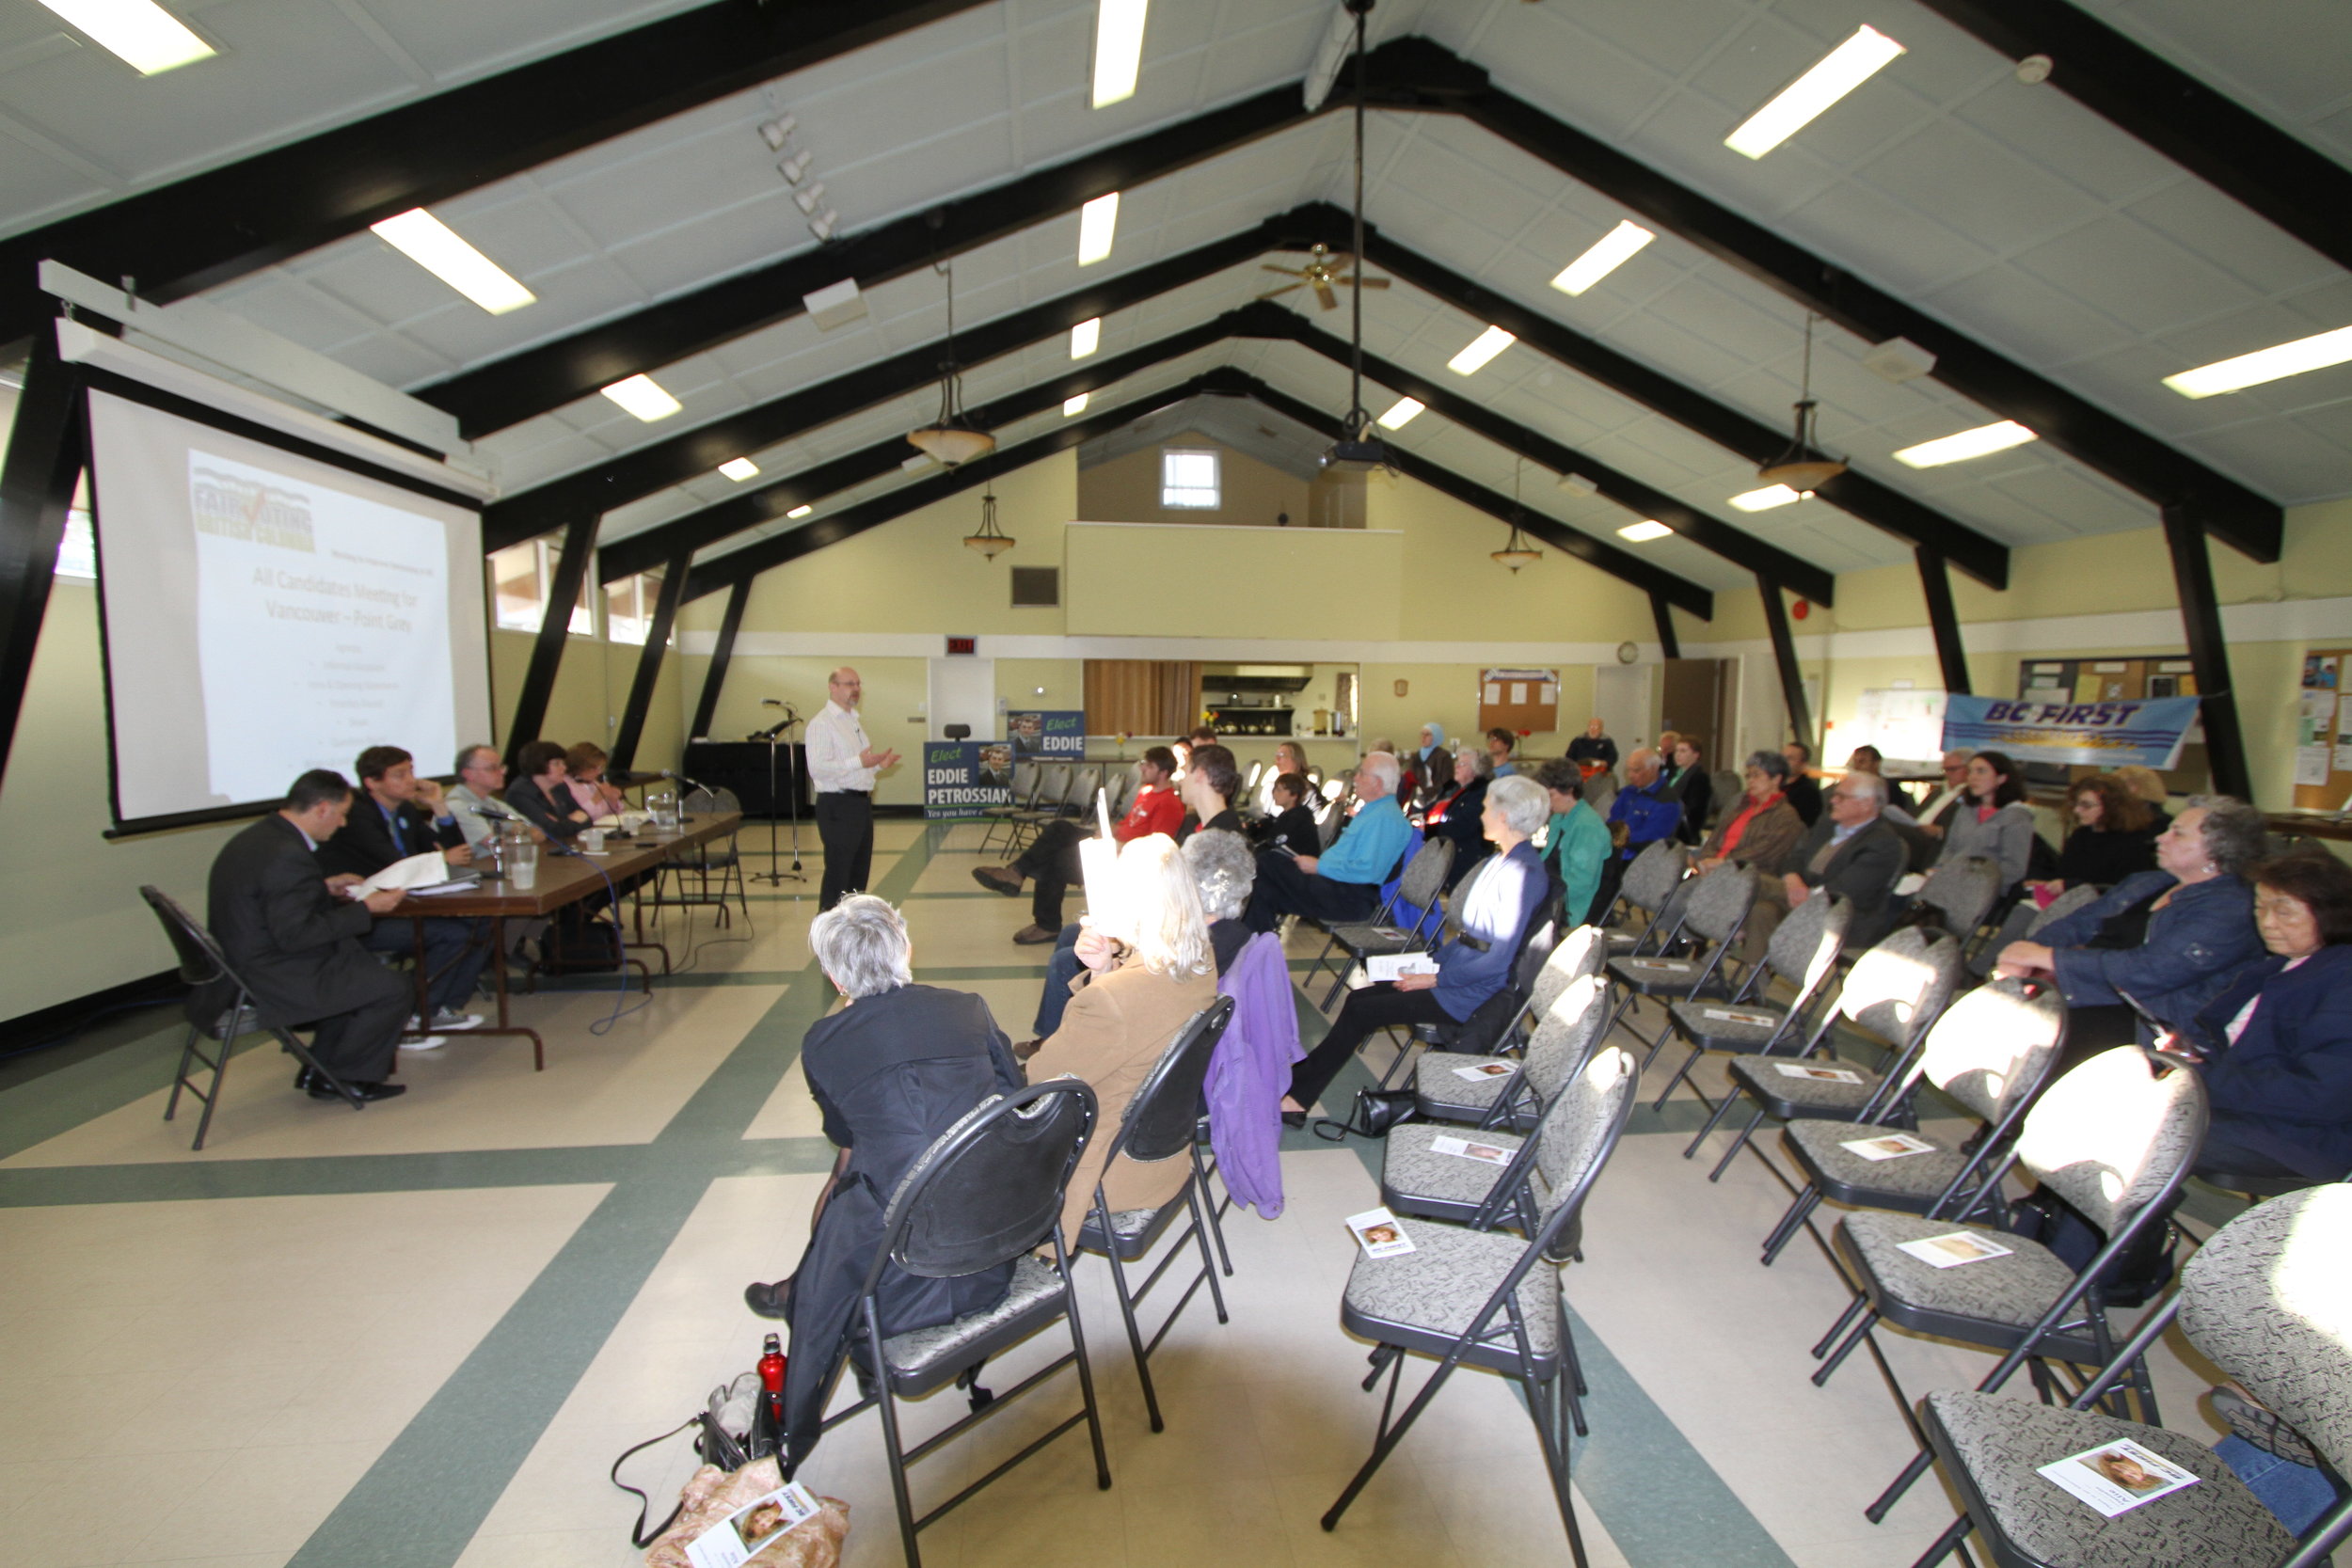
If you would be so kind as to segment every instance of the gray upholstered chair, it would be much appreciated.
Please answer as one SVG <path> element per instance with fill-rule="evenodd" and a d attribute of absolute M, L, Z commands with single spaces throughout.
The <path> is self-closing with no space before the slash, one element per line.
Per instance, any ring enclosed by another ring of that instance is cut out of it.
<path fill-rule="evenodd" d="M 2344 1260 L 2352 1255 L 2352 1188 L 2336 1182 L 2249 1209 L 2215 1234 L 2185 1266 L 2180 1286 L 2074 1400 L 2062 1408 L 1976 1392 L 1937 1391 L 1922 1402 L 1922 1426 L 1966 1512 L 1915 1566 L 1931 1568 L 1973 1529 L 1982 1536 L 1996 1563 L 2086 1568 L 2111 1562 L 2167 1568 L 2311 1568 L 2352 1532 L 2352 1499 L 2338 1503 L 2296 1539 L 2211 1449 L 2190 1435 L 2108 1417 L 2093 1409 L 2176 1322 L 2195 1348 L 2300 1435 L 2338 1475 L 2352 1472 L 2352 1292 L 2344 1289 Z M 2106 1519 L 2036 1472 L 2042 1466 L 2124 1438 L 2195 1474 L 2199 1481 Z"/>
<path fill-rule="evenodd" d="M 2187 1069 L 2159 1067 L 2138 1047 L 2125 1046 L 2093 1056 L 2052 1084 L 2027 1116 L 2012 1151 L 1990 1173 L 1991 1191 L 2014 1168 L 2039 1181 L 2099 1231 L 2105 1243 L 2090 1262 L 2074 1269 L 2040 1243 L 1993 1225 L 1964 1225 L 1950 1217 L 1887 1212 L 1859 1212 L 1842 1218 L 1833 1237 L 1838 1259 L 1859 1287 L 1845 1333 L 1812 1379 L 1821 1386 L 1881 1321 L 1909 1331 L 2006 1352 L 1977 1390 L 1993 1394 L 2027 1362 L 2102 1368 L 2116 1355 L 2100 1277 L 2144 1227 L 2163 1223 L 2205 1136 L 2208 1110 L 2201 1076 Z M 2008 1251 L 1946 1268 L 1924 1260 L 1903 1246 L 1957 1234 L 1991 1241 Z M 1877 1523 L 1932 1461 L 1924 1439 L 1915 1459 L 1865 1513 Z M 2145 1365 L 2135 1365 L 2125 1374 L 2144 1419 L 2158 1419 Z M 1911 1406 L 1889 1371 L 1887 1384 L 1908 1423 Z M 2037 1367 L 2036 1386 L 2047 1386 L 2046 1373 Z"/>
<path fill-rule="evenodd" d="M 1945 932 L 1908 927 L 1891 934 L 1854 961 L 1830 1008 L 1822 1015 L 1797 1055 L 1808 1058 L 1826 1047 L 1830 1053 L 1827 1061 L 1799 1064 L 1778 1054 L 1740 1054 L 1726 1068 L 1734 1094 L 1727 1096 L 1683 1153 L 1687 1160 L 1741 1098 L 1755 1101 L 1756 1111 L 1708 1177 L 1716 1181 L 1768 1116 L 1785 1122 L 1816 1117 L 1842 1122 L 1870 1119 L 1887 1085 L 1902 1078 L 1957 987 L 1963 973 L 1961 943 Z M 1836 1058 L 1834 1029 L 1841 1020 L 1875 1035 L 1889 1047 L 1883 1075 Z M 1851 1082 L 1801 1075 L 1787 1069 L 1802 1066 L 1829 1068 Z"/>
<path fill-rule="evenodd" d="M 978 852 L 984 856 L 989 853 L 1000 830 L 1004 832 L 1006 844 L 1009 847 L 1016 834 L 1016 819 L 1021 814 L 1036 810 L 1048 776 L 1045 765 L 1032 758 L 1020 758 L 1015 761 L 1007 804 L 984 806 L 979 815 L 986 824 Z"/>
<path fill-rule="evenodd" d="M 1320 1006 L 1327 1012 L 1340 996 L 1354 967 L 1375 955 L 1395 955 L 1428 949 L 1433 944 L 1443 917 L 1442 893 L 1454 858 L 1454 841 L 1441 835 L 1426 839 L 1406 862 L 1394 889 L 1368 922 L 1343 922 L 1327 927 L 1327 940 L 1301 986 L 1302 990 L 1329 964 L 1334 978 Z M 1391 923 L 1403 906 L 1418 911 L 1418 918 L 1408 927 Z"/>
<path fill-rule="evenodd" d="M 1949 863 L 1938 863 L 1916 895 L 1918 902 L 1938 911 L 1945 927 L 1965 943 L 1982 925 L 2005 890 L 2005 879 L 1997 862 L 1973 854 Z"/>
<path fill-rule="evenodd" d="M 1608 938 L 1612 953 L 1637 953 L 1658 949 L 1674 932 L 1674 916 L 1667 911 L 1676 891 L 1687 879 L 1691 862 L 1690 848 L 1668 838 L 1648 845 L 1625 866 L 1618 891 L 1618 902 L 1628 913 L 1638 910 L 1648 916 L 1640 931 L 1613 933 Z"/>
<path fill-rule="evenodd" d="M 1788 1056 L 1798 1053 L 1819 1013 L 1826 1013 L 1824 986 L 1836 974 L 1852 912 L 1851 902 L 1821 892 L 1806 899 L 1772 933 L 1762 960 L 1751 968 L 1727 1004 L 1688 1001 L 1669 1004 L 1669 1028 L 1692 1045 L 1686 1059 L 1660 1093 L 1654 1108 L 1661 1111 L 1668 1098 L 1708 1051 Z M 1766 990 L 1774 979 L 1792 989 L 1786 1004 L 1772 1001 Z"/>
<path fill-rule="evenodd" d="M 2090 884 L 2076 884 L 2059 893 L 2046 909 L 2035 904 L 2029 895 L 2019 899 L 1993 937 L 1971 951 L 1968 959 L 1969 972 L 1980 978 L 1989 974 L 2002 950 L 2013 942 L 2029 940 L 2043 927 L 2098 899 L 2104 890 Z"/>
<path fill-rule="evenodd" d="M 1704 944 L 1696 953 L 1683 957 L 1638 953 L 1609 959 L 1606 969 L 1614 988 L 1623 994 L 1620 1015 L 1629 1014 L 1644 996 L 1692 1002 L 1710 992 L 1724 996 L 1731 989 L 1723 979 L 1724 967 L 1756 899 L 1756 884 L 1747 869 L 1728 861 L 1677 889 L 1684 900 L 1678 935 Z M 1642 1064 L 1645 1071 L 1673 1028 L 1670 1011 L 1650 1041 Z"/>
<path fill-rule="evenodd" d="M 2055 988 L 2006 977 L 1975 989 L 1951 1005 L 1934 1023 L 1922 1051 L 1865 1118 L 1847 1123 L 1820 1118 L 1794 1119 L 1782 1129 L 1782 1145 L 1806 1181 L 1764 1245 L 1762 1261 L 1769 1266 L 1825 1196 L 1841 1204 L 1935 1216 L 1965 1215 L 1985 1185 L 1984 1173 L 2000 1159 L 2011 1131 L 2057 1061 L 2066 1024 L 2064 1002 Z M 1982 1123 L 1985 1131 L 1972 1150 L 1957 1141 L 1916 1132 L 1915 1100 L 1923 1086 L 1931 1086 Z M 1897 1132 L 1911 1132 L 1934 1146 L 1930 1151 L 1886 1160 L 1868 1160 L 1846 1145 Z"/>
<path fill-rule="evenodd" d="M 1549 1195 L 1535 1235 L 1528 1240 L 1418 1218 L 1405 1230 L 1415 1250 L 1384 1258 L 1357 1257 L 1342 1301 L 1341 1323 L 1349 1333 L 1375 1342 L 1367 1391 L 1390 1375 L 1373 1452 L 1320 1522 L 1330 1531 L 1456 1369 L 1466 1366 L 1495 1371 L 1518 1384 L 1537 1434 L 1575 1560 L 1582 1568 L 1586 1559 L 1570 1491 L 1569 1428 L 1581 1425 L 1567 1315 L 1557 1271 L 1582 1204 L 1621 1136 L 1638 1082 L 1638 1072 L 1626 1051 L 1613 1047 L 1598 1051 L 1565 1089 L 1557 1135 L 1543 1139 L 1536 1157 Z M 1406 1354 L 1435 1357 L 1438 1367 L 1391 1424 Z"/>

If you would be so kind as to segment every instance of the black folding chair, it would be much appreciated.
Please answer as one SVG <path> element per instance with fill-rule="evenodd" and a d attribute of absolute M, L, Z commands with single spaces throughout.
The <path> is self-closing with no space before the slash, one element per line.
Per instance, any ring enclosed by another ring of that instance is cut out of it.
<path fill-rule="evenodd" d="M 321 1066 L 310 1051 L 287 1027 L 262 1024 L 255 994 L 230 963 L 215 938 L 175 901 L 152 885 L 143 885 L 139 892 L 162 924 L 178 958 L 180 976 L 198 996 L 207 988 L 225 980 L 235 989 L 230 1006 L 209 1023 L 192 1020 L 163 1120 L 171 1121 L 183 1090 L 204 1105 L 191 1150 L 202 1150 L 215 1114 L 232 1042 L 256 1027 L 265 1029 L 320 1082 L 331 1087 L 358 1111 L 368 1103 L 353 1087 Z M 196 1074 L 210 1071 L 210 1084 L 199 1088 Z M 199 1046 L 201 1039 L 210 1040 L 213 1053 L 208 1056 Z"/>

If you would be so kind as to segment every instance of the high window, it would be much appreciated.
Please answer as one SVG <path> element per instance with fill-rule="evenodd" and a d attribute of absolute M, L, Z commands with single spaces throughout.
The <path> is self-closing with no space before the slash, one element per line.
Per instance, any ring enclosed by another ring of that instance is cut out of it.
<path fill-rule="evenodd" d="M 1220 506 L 1220 456 L 1215 450 L 1171 449 L 1162 451 L 1162 504 L 1164 508 L 1215 510 Z"/>

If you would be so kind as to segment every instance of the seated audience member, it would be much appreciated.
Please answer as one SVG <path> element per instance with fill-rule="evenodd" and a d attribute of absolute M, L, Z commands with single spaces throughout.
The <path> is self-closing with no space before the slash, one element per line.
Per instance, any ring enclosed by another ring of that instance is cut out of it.
<path fill-rule="evenodd" d="M 846 1006 L 810 1025 L 801 1045 L 801 1066 L 837 1160 L 811 1214 L 809 1242 L 791 1275 L 776 1283 L 754 1282 L 743 1294 L 755 1314 L 791 1322 L 785 1422 L 791 1459 L 803 1459 L 817 1441 L 827 1395 L 862 1325 L 858 1303 L 883 1236 L 887 1199 L 918 1158 L 944 1132 L 990 1095 L 1018 1088 L 1023 1081 L 1004 1037 L 979 996 L 912 983 L 910 939 L 900 913 L 880 897 L 853 893 L 813 920 L 807 940 L 826 979 L 846 1000 Z M 1010 1283 L 1012 1264 L 945 1279 L 913 1275 L 884 1262 L 878 1284 L 882 1331 L 890 1335 L 939 1324 L 1001 1302 Z"/>
<path fill-rule="evenodd" d="M 372 1101 L 399 1096 L 405 1086 L 385 1082 L 393 1069 L 397 1043 L 415 1005 L 410 980 L 378 962 L 360 943 L 379 915 L 389 915 L 404 895 L 389 889 L 355 901 L 339 890 L 362 879 L 350 873 L 323 879 L 314 852 L 342 827 L 354 801 L 350 784 L 332 770 L 312 770 L 296 779 L 281 809 L 247 826 L 222 847 L 210 871 L 206 923 L 234 970 L 251 987 L 262 1023 L 283 1028 L 316 1027 L 309 1049 L 320 1065 Z M 225 981 L 199 991 L 187 1003 L 189 1020 L 208 1028 L 235 998 Z M 320 1101 L 341 1098 L 303 1069 L 294 1084 Z"/>
<path fill-rule="evenodd" d="M 1587 779 L 1597 772 L 1613 770 L 1619 759 L 1618 749 L 1613 739 L 1605 735 L 1603 721 L 1598 716 L 1589 719 L 1583 734 L 1572 739 L 1565 750 L 1567 759 L 1578 764 L 1581 774 Z"/>
<path fill-rule="evenodd" d="M 1826 796 L 1824 814 L 1796 848 L 1775 892 L 1788 909 L 1799 907 L 1814 895 L 1824 893 L 1845 899 L 1852 908 L 1846 939 L 1847 951 L 1859 953 L 1883 938 L 1891 924 L 1890 895 L 1908 863 L 1908 847 L 1883 815 L 1887 782 L 1876 772 L 1854 770 L 1832 785 Z M 1760 894 L 1757 909 L 1766 908 L 1766 897 Z"/>
<path fill-rule="evenodd" d="M 1812 755 L 1809 746 L 1803 741 L 1791 741 L 1783 747 L 1783 755 L 1788 766 L 1788 775 L 1783 786 L 1785 796 L 1805 828 L 1810 829 L 1821 815 L 1822 803 L 1820 784 L 1810 771 Z"/>
<path fill-rule="evenodd" d="M 2131 1037 L 2130 1019 L 2118 1013 L 2093 1020 L 2081 1009 L 2137 1005 L 2167 1028 L 2185 1030 L 2227 985 L 2236 970 L 2263 955 L 2245 874 L 2264 853 L 2266 831 L 2261 812 L 2230 797 L 2196 797 L 2156 841 L 2157 869 L 2128 877 L 2093 903 L 2043 927 L 2035 941 L 2011 942 L 1997 958 L 1998 973 L 2016 975 L 2053 975 L 2071 1010 L 2067 1056 Z"/>
<path fill-rule="evenodd" d="M 361 881 L 409 855 L 438 850 L 451 864 L 468 864 L 472 855 L 437 782 L 416 778 L 412 754 L 397 747 L 378 746 L 362 751 L 355 764 L 361 782 L 346 821 L 315 853 L 319 869 L 328 877 Z M 433 1018 L 421 1030 L 461 1030 L 478 1027 L 483 1019 L 463 1009 L 489 956 L 486 921 L 431 917 L 422 921 L 422 950 Z M 377 921 L 360 939 L 369 951 L 397 957 L 417 952 L 419 924 L 405 919 Z M 409 1042 L 408 1050 L 425 1049 L 420 1042 Z"/>
<path fill-rule="evenodd" d="M 1545 787 L 1534 779 L 1505 776 L 1489 786 L 1480 816 L 1495 849 L 1456 896 L 1449 919 L 1450 935 L 1435 951 L 1439 973 L 1367 985 L 1351 992 L 1324 1039 L 1295 1069 L 1284 1117 L 1296 1126 L 1364 1039 L 1380 1029 L 1420 1023 L 1461 1022 L 1507 984 L 1528 922 L 1549 895 L 1549 877 L 1531 839 L 1549 818 L 1550 802 Z"/>
<path fill-rule="evenodd" d="M 1273 931 L 1283 914 L 1303 914 L 1322 924 L 1367 919 L 1375 911 L 1379 886 L 1393 874 L 1412 832 L 1394 795 L 1401 772 L 1394 755 L 1376 751 L 1366 754 L 1356 772 L 1355 788 L 1361 804 L 1327 852 L 1299 857 L 1273 847 L 1261 853 L 1257 880 L 1248 918 L 1253 931 Z"/>
<path fill-rule="evenodd" d="M 1189 750 L 1197 752 L 1200 747 L 1219 744 L 1217 732 L 1211 726 L 1204 724 L 1197 726 L 1190 731 L 1185 738 Z"/>
<path fill-rule="evenodd" d="M 550 840 L 565 845 L 590 827 L 590 815 L 574 801 L 567 788 L 568 771 L 565 748 L 554 741 L 535 740 L 520 748 L 516 764 L 521 776 L 509 784 L 505 797 L 509 809 Z"/>
<path fill-rule="evenodd" d="M 1117 1128 L 1129 1101 L 1186 1022 L 1216 1000 L 1213 950 L 1195 878 L 1171 837 L 1155 834 L 1126 843 L 1118 858 L 1116 910 L 1078 937 L 1074 951 L 1081 965 L 1059 1022 L 1026 1064 L 1029 1083 L 1068 1075 L 1081 1078 L 1095 1089 L 1099 1103 L 1097 1129 L 1069 1185 L 1062 1214 L 1064 1240 L 1073 1244 L 1102 1182 L 1112 1212 L 1159 1207 L 1176 1196 L 1191 1173 L 1184 1158 L 1143 1164 L 1122 1154 L 1119 1165 L 1104 1171 L 1112 1138 L 1100 1130 Z"/>
<path fill-rule="evenodd" d="M 2113 770 L 2115 776 L 2123 785 L 2150 807 L 2152 824 L 2160 832 L 2171 819 L 2173 815 L 2169 808 L 2170 792 L 2162 776 L 2155 770 L 2142 765 L 2126 765 Z"/>
<path fill-rule="evenodd" d="M 1908 816 L 1913 812 L 1915 802 L 1910 793 L 1901 785 L 1884 778 L 1883 754 L 1877 747 L 1867 744 L 1856 747 L 1851 753 L 1846 766 L 1847 773 L 1865 772 L 1880 777 L 1884 785 L 1885 803 Z"/>
<path fill-rule="evenodd" d="M 2055 879 L 2027 884 L 2037 891 L 2052 895 L 2074 885 L 2111 886 L 2135 874 L 2154 869 L 2155 829 L 2149 806 L 2112 774 L 2094 774 L 2076 780 L 2067 788 L 2067 805 L 2075 823 L 2058 855 Z"/>
<path fill-rule="evenodd" d="M 1636 750 L 1626 758 L 1627 784 L 1613 799 L 1606 821 L 1612 825 L 1623 824 L 1627 833 L 1622 857 L 1629 861 L 1653 842 L 1676 835 L 1684 820 L 1682 804 L 1665 793 L 1661 785 L 1661 767 L 1657 753 L 1645 748 Z"/>
<path fill-rule="evenodd" d="M 1078 818 L 1061 818 L 1046 823 L 1022 855 L 1008 864 L 973 867 L 972 876 L 984 888 L 1017 897 L 1025 879 L 1034 879 L 1031 924 L 1013 936 L 1015 943 L 1030 945 L 1053 942 L 1063 927 L 1063 900 L 1070 883 L 1083 879 L 1078 847 L 1094 826 L 1091 815 Z M 1128 813 L 1113 826 L 1113 836 L 1121 844 L 1157 833 L 1174 837 L 1182 822 L 1184 807 L 1169 782 L 1178 766 L 1171 747 L 1152 747 L 1137 763 L 1140 788 Z"/>
<path fill-rule="evenodd" d="M 1487 852 L 1490 846 L 1479 825 L 1485 798 L 1492 780 L 1492 759 L 1486 752 L 1466 751 L 1454 759 L 1454 777 L 1446 791 L 1434 800 L 1423 814 L 1424 837 L 1443 836 L 1454 844 L 1454 853 L 1446 886 L 1450 892 Z"/>
<path fill-rule="evenodd" d="M 565 749 L 566 784 L 572 802 L 588 813 L 591 820 L 618 815 L 628 804 L 622 790 L 603 780 L 610 755 L 593 742 L 581 742 Z"/>
<path fill-rule="evenodd" d="M 1968 791 L 1961 806 L 1947 818 L 1937 865 L 1954 863 L 1970 855 L 1991 860 L 2000 866 L 2003 893 L 2017 886 L 2026 875 L 2036 835 L 2031 809 L 2026 802 L 2022 772 L 2004 752 L 1978 752 L 1967 763 Z"/>
<path fill-rule="evenodd" d="M 1732 861 L 1772 878 L 1784 871 L 1804 834 L 1805 827 L 1788 800 L 1788 765 L 1785 752 L 1759 752 L 1750 754 L 1743 771 L 1745 789 L 1742 799 L 1701 847 L 1695 869 L 1704 873 Z"/>
<path fill-rule="evenodd" d="M 1493 776 L 1498 777 L 1512 776 L 1517 770 L 1513 757 L 1518 736 L 1507 728 L 1496 727 L 1486 732 L 1485 744 L 1493 764 Z"/>
<path fill-rule="evenodd" d="M 1956 815 L 1963 809 L 1968 788 L 1967 768 L 1972 753 L 1958 749 L 1944 752 L 1940 763 L 1944 784 L 1933 789 L 1921 785 L 1921 802 L 1914 812 L 1912 824 L 1903 830 L 1911 849 L 1911 870 L 1923 873 L 1932 867 L 1941 849 L 1941 843 Z"/>
<path fill-rule="evenodd" d="M 1231 803 L 1240 787 L 1240 776 L 1233 753 L 1222 745 L 1211 743 L 1196 747 L 1191 767 L 1177 791 L 1185 813 L 1175 834 L 1180 843 L 1204 829 L 1240 832 L 1243 823 Z"/>
<path fill-rule="evenodd" d="M 2198 1161 L 2198 1173 L 2328 1182 L 2344 1180 L 2352 1168 L 2352 868 L 2326 852 L 2289 854 L 2254 868 L 2255 920 L 2269 955 L 2244 966 L 2170 1044 L 2201 1056 L 2212 1117 Z"/>
<path fill-rule="evenodd" d="M 1256 879 L 1256 858 L 1240 832 L 1225 828 L 1205 828 L 1191 834 L 1182 845 L 1183 858 L 1193 878 L 1201 902 L 1216 974 L 1222 976 L 1252 934 L 1243 917 Z"/>
<path fill-rule="evenodd" d="M 1553 888 L 1562 895 L 1565 926 L 1570 927 L 1590 922 L 1613 844 L 1608 827 L 1598 814 L 1583 801 L 1581 769 L 1565 757 L 1547 761 L 1537 768 L 1534 780 L 1547 791 L 1549 813 L 1541 857 Z"/>
<path fill-rule="evenodd" d="M 1434 720 L 1422 726 L 1416 770 L 1420 784 L 1413 802 L 1425 804 L 1454 787 L 1454 755 L 1446 748 L 1444 727 Z"/>
<path fill-rule="evenodd" d="M 1661 759 L 1671 760 L 1672 767 L 1667 776 L 1673 791 L 1682 806 L 1682 820 L 1676 836 L 1695 847 L 1701 840 L 1713 808 L 1713 781 L 1704 764 L 1703 746 L 1692 737 L 1677 736 L 1671 751 L 1661 752 Z"/>
<path fill-rule="evenodd" d="M 466 747 L 457 755 L 454 768 L 459 782 L 445 792 L 445 800 L 469 848 L 479 850 L 502 825 L 497 819 L 479 815 L 485 809 L 511 816 L 501 799 L 508 772 L 497 748 L 484 744 Z M 523 831 L 536 837 L 544 837 L 535 827 L 519 823 Z"/>
<path fill-rule="evenodd" d="M 1274 816 L 1282 809 L 1274 803 L 1273 791 L 1276 781 L 1286 773 L 1300 775 L 1303 783 L 1308 769 L 1302 746 L 1295 742 L 1285 741 L 1278 745 L 1272 763 L 1264 769 L 1260 782 L 1257 812 L 1260 816 Z M 1301 790 L 1301 798 L 1308 792 Z"/>

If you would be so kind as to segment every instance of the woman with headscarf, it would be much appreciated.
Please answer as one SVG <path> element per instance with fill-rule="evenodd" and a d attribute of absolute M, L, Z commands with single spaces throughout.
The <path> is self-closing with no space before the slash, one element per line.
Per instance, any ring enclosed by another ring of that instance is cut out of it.
<path fill-rule="evenodd" d="M 1425 804 L 1454 785 L 1453 757 L 1446 748 L 1446 733 L 1440 721 L 1433 720 L 1422 726 L 1419 753 L 1420 800 Z"/>

